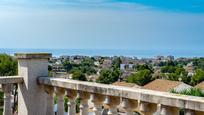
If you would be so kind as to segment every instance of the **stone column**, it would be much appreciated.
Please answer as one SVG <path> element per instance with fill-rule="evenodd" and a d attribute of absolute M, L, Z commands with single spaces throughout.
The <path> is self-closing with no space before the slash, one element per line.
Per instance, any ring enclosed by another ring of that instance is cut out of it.
<path fill-rule="evenodd" d="M 101 115 L 102 113 L 102 109 L 103 103 L 105 99 L 105 96 L 104 95 L 96 94 L 92 93 L 94 94 L 91 94 L 91 96 L 90 100 L 93 102 L 94 106 L 93 111 L 93 115 Z"/>
<path fill-rule="evenodd" d="M 68 90 L 67 91 L 67 96 L 69 100 L 68 105 L 68 115 L 76 115 L 76 101 L 75 103 L 77 95 L 77 91 L 76 90 L 72 90 L 70 89 Z"/>
<path fill-rule="evenodd" d="M 173 107 L 162 105 L 161 104 L 161 108 L 160 115 L 179 115 L 179 108 Z"/>
<path fill-rule="evenodd" d="M 78 96 L 80 99 L 80 115 L 88 115 L 88 100 L 90 96 L 91 95 L 87 92 L 78 91 L 80 92 L 78 92 Z"/>
<path fill-rule="evenodd" d="M 46 106 L 47 102 L 46 98 L 46 94 L 44 91 L 43 87 L 41 85 L 37 84 L 37 78 L 40 76 L 48 76 L 48 60 L 51 56 L 51 54 L 43 53 L 18 53 L 20 54 L 15 54 L 18 59 L 18 75 L 24 78 L 24 82 L 20 84 L 18 84 L 18 114 L 21 115 L 45 115 L 46 113 Z"/>
<path fill-rule="evenodd" d="M 109 105 L 109 108 L 108 115 L 117 115 L 118 114 L 117 110 L 117 106 L 120 104 L 120 97 L 110 96 L 106 96 L 105 102 L 104 102 L 108 107 Z"/>
<path fill-rule="evenodd" d="M 124 98 L 123 97 L 121 106 L 125 109 L 126 113 L 126 115 L 133 115 L 134 109 L 136 109 L 138 104 L 139 103 L 135 100 L 127 99 L 128 98 Z"/>
<path fill-rule="evenodd" d="M 53 96 L 54 92 L 54 87 L 50 86 L 44 86 L 45 90 L 45 91 L 47 94 L 47 104 L 46 115 L 54 115 L 54 109 L 53 111 L 54 107 L 54 94 Z"/>
<path fill-rule="evenodd" d="M 11 101 L 12 97 L 12 86 L 14 85 L 10 84 L 2 84 L 2 88 L 4 93 L 4 104 L 3 111 L 3 115 L 12 115 L 12 105 Z"/>
<path fill-rule="evenodd" d="M 147 115 L 153 115 L 157 110 L 157 104 L 150 103 L 141 101 L 139 105 L 139 110 L 142 114 Z"/>
<path fill-rule="evenodd" d="M 64 105 L 64 100 L 65 90 L 62 88 L 56 88 L 57 104 L 57 115 L 64 115 L 64 111 L 65 113 L 64 108 L 65 110 Z"/>

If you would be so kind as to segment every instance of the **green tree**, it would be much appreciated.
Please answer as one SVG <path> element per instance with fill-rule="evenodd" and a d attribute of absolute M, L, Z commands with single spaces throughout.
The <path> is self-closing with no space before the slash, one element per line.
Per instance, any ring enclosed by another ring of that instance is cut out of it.
<path fill-rule="evenodd" d="M 96 74 L 95 65 L 94 64 L 94 60 L 91 58 L 86 58 L 82 60 L 80 64 L 71 64 L 72 67 L 71 68 L 70 72 L 73 73 L 73 71 L 80 71 L 85 74 L 89 75 L 94 74 Z"/>
<path fill-rule="evenodd" d="M 106 69 L 102 70 L 101 70 L 99 78 L 95 81 L 99 83 L 110 84 L 116 82 L 121 74 L 120 70 L 118 69 L 111 71 L 113 70 L 109 70 Z"/>
<path fill-rule="evenodd" d="M 153 80 L 151 71 L 147 69 L 143 70 L 141 70 L 136 73 L 131 75 L 131 76 L 128 77 L 127 82 L 134 83 L 138 84 L 138 85 L 142 86 L 148 83 Z"/>
<path fill-rule="evenodd" d="M 197 69 L 194 76 L 191 78 L 191 83 L 192 85 L 196 85 L 201 82 L 204 81 L 204 71 L 200 69 Z"/>
<path fill-rule="evenodd" d="M 116 69 L 120 68 L 120 65 L 122 62 L 120 58 L 121 57 L 117 57 L 117 58 L 113 60 L 112 65 L 113 68 Z"/>
<path fill-rule="evenodd" d="M 17 60 L 10 56 L 6 54 L 0 54 L 0 76 L 8 76 L 17 75 Z"/>
<path fill-rule="evenodd" d="M 150 66 L 146 64 L 141 64 L 143 65 L 137 65 L 136 68 L 137 71 L 146 70 L 148 70 L 153 73 L 153 70 L 151 66 L 150 68 Z"/>
<path fill-rule="evenodd" d="M 73 66 L 67 59 L 63 64 L 63 66 L 66 71 L 66 72 L 70 72 L 73 67 Z"/>
<path fill-rule="evenodd" d="M 197 69 L 202 69 L 204 72 L 204 58 L 200 58 L 196 59 L 191 60 L 193 61 L 193 65 L 196 66 Z"/>
<path fill-rule="evenodd" d="M 176 69 L 174 66 L 165 66 L 161 68 L 161 72 L 164 73 L 175 73 Z"/>
<path fill-rule="evenodd" d="M 74 71 L 73 74 L 72 79 L 77 80 L 83 81 L 87 81 L 87 79 L 85 75 L 85 74 L 80 71 Z"/>

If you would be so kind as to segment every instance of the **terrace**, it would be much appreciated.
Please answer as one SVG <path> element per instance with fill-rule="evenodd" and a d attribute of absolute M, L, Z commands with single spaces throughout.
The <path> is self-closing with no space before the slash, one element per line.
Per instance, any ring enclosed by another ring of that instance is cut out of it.
<path fill-rule="evenodd" d="M 57 105 L 57 115 L 64 115 L 64 96 L 67 96 L 69 98 L 68 107 L 68 115 L 76 115 L 76 104 L 75 100 L 79 97 L 81 101 L 80 104 L 80 115 L 88 115 L 88 100 L 92 101 L 94 106 L 93 109 L 93 115 L 102 115 L 102 106 L 108 106 L 108 115 L 117 115 L 118 113 L 117 109 L 119 105 L 124 109 L 126 115 L 133 115 L 135 110 L 139 112 L 144 115 L 179 115 L 179 110 L 184 109 L 186 115 L 204 115 L 204 98 L 199 97 L 185 96 L 181 95 L 149 90 L 141 89 L 134 88 L 134 89 L 126 87 L 87 82 L 71 80 L 59 78 L 48 77 L 48 59 L 51 58 L 51 54 L 43 53 L 26 53 L 24 54 L 16 54 L 16 58 L 18 59 L 18 76 L 0 77 L 0 83 L 4 92 L 4 115 L 12 115 L 12 89 L 13 84 L 18 84 L 18 115 L 53 115 L 55 114 L 53 110 L 54 106 L 54 95 L 58 96 Z"/>

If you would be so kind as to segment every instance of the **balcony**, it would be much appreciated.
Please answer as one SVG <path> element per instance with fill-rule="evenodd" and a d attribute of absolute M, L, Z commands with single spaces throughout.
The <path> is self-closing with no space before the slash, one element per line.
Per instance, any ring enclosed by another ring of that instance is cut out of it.
<path fill-rule="evenodd" d="M 141 89 L 131 88 L 119 86 L 108 85 L 96 83 L 71 80 L 59 78 L 48 77 L 48 60 L 52 55 L 43 53 L 35 54 L 30 53 L 26 54 L 15 54 L 18 59 L 18 76 L 0 77 L 0 83 L 4 92 L 4 115 L 13 115 L 12 108 L 12 84 L 18 84 L 18 115 L 54 115 L 54 96 L 58 96 L 57 105 L 57 115 L 64 115 L 64 96 L 67 96 L 69 100 L 68 105 L 68 115 L 76 115 L 76 99 L 80 98 L 79 115 L 88 115 L 89 111 L 89 106 L 88 101 L 91 101 L 93 104 L 93 115 L 102 115 L 103 106 L 106 106 L 108 109 L 107 115 L 119 115 L 118 107 L 122 108 L 125 112 L 124 115 L 134 115 L 134 111 L 137 111 L 143 115 L 179 115 L 179 110 L 184 109 L 186 115 L 204 115 L 204 98 L 198 97 L 187 96 L 156 91 Z"/>

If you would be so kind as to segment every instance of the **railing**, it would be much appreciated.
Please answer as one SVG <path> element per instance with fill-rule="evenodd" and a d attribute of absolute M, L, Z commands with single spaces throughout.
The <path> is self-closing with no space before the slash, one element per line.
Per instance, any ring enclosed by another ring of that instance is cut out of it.
<path fill-rule="evenodd" d="M 133 111 L 138 111 L 142 114 L 147 115 L 179 115 L 179 110 L 184 109 L 186 115 L 204 115 L 204 98 L 198 97 L 187 96 L 162 92 L 142 89 L 130 88 L 119 86 L 108 85 L 89 82 L 85 82 L 65 79 L 59 78 L 54 78 L 48 77 L 48 58 L 52 56 L 49 54 L 44 54 L 17 54 L 16 56 L 18 59 L 18 72 L 19 76 L 0 77 L 0 83 L 4 92 L 5 96 L 4 101 L 4 115 L 12 115 L 11 102 L 11 98 L 12 84 L 18 84 L 18 115 L 53 115 L 55 114 L 53 110 L 54 106 L 54 96 L 58 96 L 57 103 L 57 115 L 64 115 L 64 96 L 67 96 L 69 98 L 68 107 L 68 115 L 76 115 L 76 105 L 75 100 L 80 97 L 80 115 L 87 115 L 89 107 L 88 100 L 90 100 L 93 104 L 93 115 L 102 115 L 102 106 L 108 106 L 108 115 L 117 115 L 118 111 L 117 109 L 119 105 L 124 109 L 126 115 L 133 115 Z M 38 77 L 40 76 L 47 76 L 45 77 Z"/>
<path fill-rule="evenodd" d="M 12 115 L 12 98 L 13 84 L 21 83 L 23 82 L 23 78 L 18 76 L 9 76 L 7 77 L 0 77 L 0 84 L 2 84 L 2 89 L 4 93 L 4 104 L 3 111 L 4 109 L 3 115 Z"/>
<path fill-rule="evenodd" d="M 47 93 L 52 96 L 54 92 L 54 88 L 56 88 L 57 95 L 63 97 L 67 90 L 68 97 L 72 97 L 71 101 L 73 105 L 69 105 L 71 109 L 75 105 L 73 102 L 77 95 L 84 101 L 81 105 L 81 110 L 80 115 L 87 115 L 88 111 L 87 103 L 89 98 L 94 104 L 93 110 L 95 115 L 101 115 L 102 105 L 105 104 L 109 106 L 110 108 L 107 115 L 117 115 L 117 105 L 121 105 L 128 115 L 132 115 L 135 109 L 146 115 L 156 113 L 160 115 L 178 115 L 181 108 L 184 109 L 187 115 L 191 113 L 197 113 L 204 114 L 200 111 L 204 111 L 204 98 L 199 97 L 185 96 L 181 95 L 149 90 L 124 87 L 120 86 L 107 85 L 103 84 L 86 82 L 56 78 L 40 77 L 38 80 L 39 83 L 45 85 L 45 87 L 52 91 Z M 63 102 L 60 102 L 58 108 L 63 108 Z M 69 115 L 73 115 L 74 109 L 71 110 Z M 62 111 L 65 109 L 61 109 Z"/>

